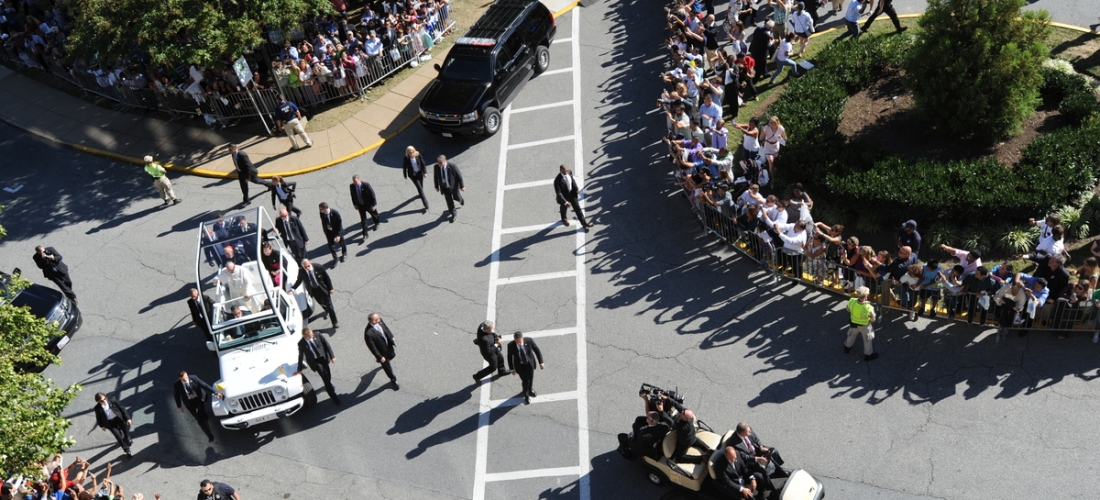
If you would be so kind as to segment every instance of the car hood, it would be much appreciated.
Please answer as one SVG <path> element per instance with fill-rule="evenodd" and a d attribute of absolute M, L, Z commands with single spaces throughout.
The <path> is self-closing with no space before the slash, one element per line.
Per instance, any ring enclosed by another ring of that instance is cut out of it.
<path fill-rule="evenodd" d="M 221 377 L 219 391 L 224 393 L 226 397 L 237 397 L 255 392 L 293 375 L 297 370 L 298 348 L 292 337 L 286 336 L 284 338 L 263 340 L 220 353 L 219 362 Z"/>
<path fill-rule="evenodd" d="M 489 86 L 485 83 L 448 81 L 434 80 L 430 85 L 420 104 L 421 109 L 428 112 L 444 114 L 463 114 L 475 111 L 477 104 Z"/>

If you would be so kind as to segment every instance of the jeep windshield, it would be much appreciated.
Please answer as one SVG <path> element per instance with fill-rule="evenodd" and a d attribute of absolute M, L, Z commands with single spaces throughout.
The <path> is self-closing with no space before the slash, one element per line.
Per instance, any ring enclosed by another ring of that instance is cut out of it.
<path fill-rule="evenodd" d="M 491 66 L 489 58 L 484 56 L 480 57 L 465 55 L 449 55 L 442 67 L 439 77 L 442 80 L 452 80 L 486 82 L 491 81 L 492 77 L 490 70 Z"/>
<path fill-rule="evenodd" d="M 268 338 L 277 337 L 283 333 L 282 326 L 272 311 L 268 310 L 256 315 L 245 315 L 238 320 L 240 324 L 215 333 L 215 337 L 219 350 L 229 349 Z"/>

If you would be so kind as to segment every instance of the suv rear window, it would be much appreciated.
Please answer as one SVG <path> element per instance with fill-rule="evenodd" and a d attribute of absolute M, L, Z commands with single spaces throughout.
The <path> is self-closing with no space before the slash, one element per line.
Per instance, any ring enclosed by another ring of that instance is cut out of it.
<path fill-rule="evenodd" d="M 487 57 L 477 57 L 449 55 L 443 65 L 440 75 L 440 79 L 453 80 L 480 81 L 480 82 L 491 81 L 490 65 Z"/>

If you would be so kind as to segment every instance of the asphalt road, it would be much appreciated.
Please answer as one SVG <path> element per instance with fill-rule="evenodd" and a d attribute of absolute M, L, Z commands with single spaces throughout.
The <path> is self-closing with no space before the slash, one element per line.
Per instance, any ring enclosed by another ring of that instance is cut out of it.
<path fill-rule="evenodd" d="M 345 404 L 333 407 L 323 394 L 317 407 L 247 432 L 216 431 L 217 441 L 210 446 L 189 415 L 175 412 L 170 386 L 180 368 L 215 380 L 216 361 L 190 323 L 184 299 L 194 280 L 197 223 L 232 210 L 240 197 L 236 182 L 187 177 L 173 179 L 184 204 L 164 208 L 138 169 L 43 144 L 5 126 L 0 165 L 4 187 L 24 186 L 15 193 L 0 191 L 1 221 L 10 234 L 0 245 L 0 266 L 34 271 L 30 257 L 36 244 L 53 245 L 66 257 L 85 318 L 84 326 L 46 375 L 60 384 L 79 383 L 85 387 L 68 412 L 77 444 L 67 455 L 89 459 L 99 474 L 108 460 L 128 492 L 164 492 L 167 500 L 193 495 L 201 478 L 225 481 L 240 489 L 244 498 L 329 498 L 658 499 L 671 491 L 646 484 L 639 468 L 615 454 L 616 437 L 642 410 L 635 391 L 643 381 L 680 390 L 703 421 L 722 431 L 745 419 L 795 467 L 805 468 L 824 482 L 830 498 L 1087 498 L 1100 462 L 1096 348 L 1085 336 L 1063 340 L 1037 334 L 996 344 L 987 332 L 959 325 L 885 319 L 875 343 L 883 358 L 869 364 L 840 351 L 847 319 L 837 298 L 785 284 L 773 285 L 752 266 L 699 235 L 682 199 L 671 192 L 658 141 L 664 122 L 653 110 L 660 60 L 655 51 L 660 20 L 643 1 L 582 7 L 574 38 L 574 13 L 562 17 L 552 55 L 551 73 L 531 80 L 511 110 L 579 101 L 510 115 L 506 132 L 482 142 L 440 140 L 415 127 L 367 157 L 296 179 L 315 262 L 330 264 L 313 206 L 327 200 L 356 228 L 345 185 L 358 172 L 378 191 L 385 224 L 362 241 L 358 229 L 348 230 L 350 258 L 332 272 L 343 328 L 337 333 L 316 322 L 338 353 L 333 380 Z M 538 339 L 548 366 L 536 376 L 537 403 L 515 405 L 520 382 L 513 376 L 476 386 L 469 377 L 481 366 L 471 332 L 493 310 L 501 333 L 558 331 Z M 427 215 L 399 170 L 401 154 L 412 143 L 429 158 L 444 153 L 460 165 L 467 181 L 466 202 L 453 225 L 442 216 L 443 198 L 433 195 Z M 593 231 L 584 235 L 560 226 L 549 180 L 561 163 L 583 173 Z M 363 344 L 360 331 L 369 312 L 379 311 L 397 336 L 400 391 L 392 391 Z M 135 459 L 125 459 L 109 434 L 95 429 L 91 395 L 101 391 L 117 396 L 134 414 Z M 1032 5 L 1084 17 L 1084 1 Z M 507 280 L 575 270 L 579 255 L 584 273 L 555 279 Z M 270 202 L 253 190 L 253 206 Z"/>

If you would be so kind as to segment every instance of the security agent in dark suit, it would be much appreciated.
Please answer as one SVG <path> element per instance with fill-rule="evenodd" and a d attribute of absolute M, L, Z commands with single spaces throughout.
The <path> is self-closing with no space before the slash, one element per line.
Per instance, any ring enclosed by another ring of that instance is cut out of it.
<path fill-rule="evenodd" d="M 761 480 L 760 484 L 762 488 L 770 491 L 774 489 L 770 479 L 772 476 L 783 477 L 787 475 L 781 466 L 784 462 L 777 450 L 763 445 L 757 436 L 746 422 L 739 422 L 735 429 L 735 433 L 726 444 L 733 447 L 741 456 L 749 470 L 758 474 Z M 775 464 L 773 470 L 769 471 L 769 465 Z"/>
<path fill-rule="evenodd" d="M 216 392 L 211 386 L 195 376 L 191 376 L 185 371 L 180 371 L 177 380 L 174 384 L 174 397 L 178 411 L 183 412 L 184 405 L 193 416 L 200 426 L 210 442 L 215 441 L 209 425 L 206 409 L 206 399 L 208 394 L 214 394 L 219 398 L 223 398 L 222 394 Z"/>
<path fill-rule="evenodd" d="M 53 282 L 59 289 L 63 293 L 76 304 L 76 296 L 72 289 L 72 282 L 69 276 L 69 271 L 67 265 L 63 263 L 63 257 L 52 247 L 37 246 L 33 259 L 38 268 L 42 270 L 44 277 Z"/>
<path fill-rule="evenodd" d="M 364 331 L 364 338 L 368 348 L 389 378 L 395 391 L 400 389 L 390 363 L 395 356 L 395 342 L 393 333 L 382 320 L 378 313 L 371 313 L 368 317 L 369 324 Z"/>
<path fill-rule="evenodd" d="M 478 347 L 483 359 L 487 362 L 487 366 L 472 376 L 476 384 L 482 379 L 496 370 L 501 377 L 510 373 L 505 368 L 504 356 L 502 352 L 500 343 L 501 337 L 494 332 L 495 323 L 487 320 L 479 326 L 474 342 Z"/>
<path fill-rule="evenodd" d="M 269 182 L 259 178 L 257 169 L 246 153 L 240 150 L 238 145 L 234 144 L 229 144 L 228 149 L 235 167 L 243 197 L 242 205 L 247 205 L 250 201 L 248 194 L 249 191 L 248 184 L 250 182 L 262 185 L 269 188 L 273 185 Z"/>
<path fill-rule="evenodd" d="M 559 167 L 559 175 L 554 178 L 554 187 L 556 195 L 556 199 L 559 206 L 561 219 L 565 226 L 571 225 L 566 214 L 566 209 L 570 207 L 572 208 L 578 220 L 584 228 L 589 228 L 593 225 L 587 222 L 582 211 L 578 204 L 579 192 L 579 188 L 571 173 L 564 164 Z"/>
<path fill-rule="evenodd" d="M 342 219 L 338 211 L 329 207 L 326 202 L 319 203 L 319 214 L 328 245 L 334 261 L 337 261 L 337 250 L 338 246 L 342 250 L 342 254 L 338 259 L 339 263 L 346 261 L 347 251 L 346 244 L 342 235 L 343 231 Z"/>
<path fill-rule="evenodd" d="M 437 156 L 437 162 L 434 166 L 434 184 L 436 191 L 442 193 L 447 204 L 448 210 L 451 215 L 451 222 L 453 223 L 456 217 L 454 202 L 456 199 L 462 205 L 464 205 L 464 200 L 461 193 L 465 191 L 464 182 L 457 165 L 452 162 L 448 162 L 447 158 L 443 155 Z"/>
<path fill-rule="evenodd" d="M 274 176 L 269 187 L 271 198 L 272 207 L 277 208 L 276 201 L 280 203 L 287 209 L 300 217 L 302 212 L 293 205 L 296 198 L 296 182 L 285 181 L 281 176 Z"/>
<path fill-rule="evenodd" d="M 753 473 L 749 470 L 739 452 L 731 446 L 727 446 L 722 454 L 715 461 L 713 465 L 715 476 L 715 484 L 719 489 L 728 494 L 731 498 L 744 499 L 756 498 L 761 491 L 758 487 L 761 483 L 761 478 L 759 474 Z"/>
<path fill-rule="evenodd" d="M 627 447 L 633 454 L 645 456 L 654 459 L 658 459 L 663 451 L 658 446 L 670 431 L 671 427 L 666 417 L 662 417 L 663 412 L 655 411 L 649 411 L 642 419 L 643 424 L 639 426 L 631 433 L 620 436 L 621 444 Z"/>
<path fill-rule="evenodd" d="M 212 223 L 202 225 L 202 236 L 201 241 L 203 246 L 207 264 L 212 267 L 222 265 L 224 241 L 230 237 L 229 228 L 219 214 L 217 220 Z"/>
<path fill-rule="evenodd" d="M 279 217 L 275 222 L 275 226 L 284 243 L 290 250 L 296 261 L 300 261 L 306 258 L 306 247 L 309 241 L 304 226 L 297 216 L 291 215 L 285 208 L 280 210 Z"/>
<path fill-rule="evenodd" d="M 247 217 L 243 216 L 239 216 L 235 220 L 233 224 L 228 230 L 230 238 L 241 238 L 234 242 L 240 252 L 247 256 L 248 260 L 256 259 L 258 254 L 256 246 L 256 238 L 253 236 L 258 229 L 256 224 L 248 222 Z"/>
<path fill-rule="evenodd" d="M 331 296 L 334 292 L 334 288 L 330 279 L 326 271 L 322 268 L 312 265 L 308 259 L 302 259 L 296 282 L 293 284 L 292 288 L 296 288 L 304 282 L 308 291 L 315 301 L 320 304 L 325 312 L 326 318 L 331 317 L 333 329 L 339 329 L 338 320 L 332 303 Z"/>
<path fill-rule="evenodd" d="M 304 370 L 307 365 L 320 376 L 327 392 L 334 404 L 339 405 L 340 401 L 331 382 L 331 372 L 329 364 L 336 363 L 336 358 L 327 340 L 322 336 L 316 336 L 310 328 L 303 328 L 302 337 L 298 344 L 299 355 L 297 375 Z"/>
<path fill-rule="evenodd" d="M 532 339 L 527 339 L 518 331 L 513 334 L 514 341 L 508 344 L 508 366 L 513 375 L 518 374 L 521 380 L 525 404 L 530 404 L 530 398 L 538 396 L 533 390 L 533 381 L 534 371 L 536 366 L 541 369 L 545 368 L 541 351 Z"/>
<path fill-rule="evenodd" d="M 403 160 L 403 175 L 405 179 L 410 179 L 418 191 L 418 195 L 423 202 L 425 214 L 429 208 L 429 203 L 423 191 L 423 182 L 427 172 L 426 164 L 418 151 L 412 146 L 406 147 L 406 154 Z"/>
<path fill-rule="evenodd" d="M 190 296 L 187 302 L 190 311 L 193 324 L 203 333 L 207 341 L 213 341 L 213 337 L 210 328 L 208 320 L 208 312 L 199 300 L 199 291 L 192 287 L 189 292 Z"/>
<path fill-rule="evenodd" d="M 673 424 L 673 431 L 677 433 L 676 447 L 672 457 L 674 461 L 682 463 L 699 463 L 706 460 L 713 451 L 703 442 L 696 437 L 696 429 L 693 411 L 684 407 L 674 399 L 664 399 L 679 411 L 678 417 Z M 702 455 L 685 455 L 690 447 L 694 447 L 703 451 Z"/>
<path fill-rule="evenodd" d="M 127 455 L 133 457 L 130 448 L 132 441 L 129 431 L 131 420 L 127 412 L 117 400 L 111 399 L 102 393 L 96 393 L 95 398 L 96 404 L 94 408 L 97 425 L 103 430 L 109 430 Z"/>
<path fill-rule="evenodd" d="M 382 221 L 377 210 L 377 198 L 375 193 L 369 183 L 363 182 L 359 174 L 354 174 L 349 189 L 353 205 L 359 213 L 361 220 L 361 226 L 364 242 L 367 236 L 366 214 L 370 214 L 371 218 L 375 225 L 374 230 L 378 230 L 378 226 Z"/>

